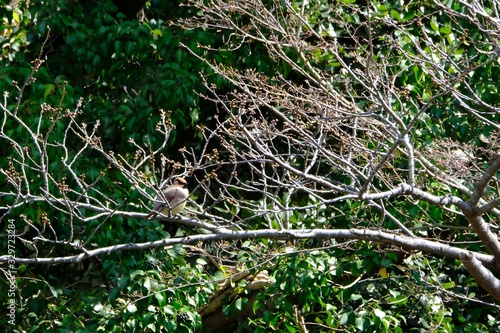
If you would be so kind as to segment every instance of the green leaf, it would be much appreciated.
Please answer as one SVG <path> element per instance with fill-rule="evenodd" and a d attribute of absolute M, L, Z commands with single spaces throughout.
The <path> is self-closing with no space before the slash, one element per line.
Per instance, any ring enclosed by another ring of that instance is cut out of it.
<path fill-rule="evenodd" d="M 49 285 L 49 288 L 52 294 L 55 298 L 58 298 L 61 293 L 62 295 L 62 291 L 59 289 L 54 288 L 52 285 Z"/>
<path fill-rule="evenodd" d="M 161 307 L 165 305 L 166 301 L 165 293 L 163 292 L 155 292 L 155 294 L 154 295 L 158 302 L 158 305 Z"/>
<path fill-rule="evenodd" d="M 252 310 L 254 314 L 258 312 L 256 311 L 259 310 L 261 308 L 262 304 L 260 300 L 258 299 L 257 299 L 253 302 L 252 306 Z"/>
<path fill-rule="evenodd" d="M 392 260 L 391 260 L 387 258 L 382 258 L 380 261 L 380 265 L 384 266 L 385 267 L 390 267 L 392 264 Z"/>
<path fill-rule="evenodd" d="M 361 331 L 365 331 L 365 328 L 369 325 L 365 325 L 368 324 L 367 319 L 362 317 L 357 317 L 354 324 L 357 329 Z"/>
<path fill-rule="evenodd" d="M 197 123 L 199 119 L 199 110 L 196 108 L 190 108 L 189 113 L 191 120 L 191 124 L 193 125 Z"/>
<path fill-rule="evenodd" d="M 345 312 L 340 315 L 339 320 L 340 324 L 343 325 L 347 324 L 349 320 L 349 313 Z"/>
<path fill-rule="evenodd" d="M 293 333 L 295 333 L 297 331 L 293 326 L 288 323 L 285 323 L 285 327 L 286 327 L 288 332 Z"/>
<path fill-rule="evenodd" d="M 167 305 L 163 307 L 163 310 L 166 314 L 173 315 L 176 313 L 175 308 L 175 307 L 171 305 Z"/>
<path fill-rule="evenodd" d="M 120 291 L 118 287 L 116 287 L 112 289 L 111 290 L 109 293 L 108 298 L 111 304 L 114 306 L 116 305 L 116 301 L 117 297 L 118 296 Z"/>
<path fill-rule="evenodd" d="M 233 313 L 234 309 L 235 308 L 233 304 L 229 304 L 231 305 L 223 305 L 222 307 L 222 311 L 225 316 L 228 316 Z"/>
<path fill-rule="evenodd" d="M 431 20 L 430 23 L 431 28 L 435 31 L 437 32 L 439 31 L 439 27 L 437 23 L 436 24 L 435 20 Z"/>
<path fill-rule="evenodd" d="M 386 315 L 387 314 L 383 311 L 377 308 L 374 309 L 374 314 L 379 318 L 382 320 L 383 320 Z"/>
<path fill-rule="evenodd" d="M 235 305 L 236 309 L 241 311 L 245 309 L 247 304 L 248 300 L 247 298 L 239 298 L 235 301 Z"/>
<path fill-rule="evenodd" d="M 132 304 L 128 304 L 127 307 L 127 311 L 130 313 L 135 313 L 137 310 L 137 305 L 136 307 L 135 303 L 130 303 Z"/>
<path fill-rule="evenodd" d="M 390 11 L 390 13 L 391 17 L 399 21 L 402 21 L 404 17 L 404 15 L 397 11 L 393 9 L 393 10 Z"/>
<path fill-rule="evenodd" d="M 401 305 L 405 305 L 408 301 L 408 297 L 404 295 L 400 295 L 398 296 L 389 298 L 389 303 L 394 304 L 399 306 Z"/>
<path fill-rule="evenodd" d="M 448 26 L 445 26 L 439 29 L 440 34 L 441 33 L 447 35 L 451 33 L 452 33 L 452 29 Z"/>
<path fill-rule="evenodd" d="M 450 289 L 455 287 L 455 283 L 454 281 L 450 281 L 450 282 L 443 283 L 441 286 L 445 289 Z"/>
<path fill-rule="evenodd" d="M 143 276 L 145 272 L 142 270 L 136 270 L 131 273 L 130 274 L 130 279 L 133 281 L 139 274 L 139 276 Z"/>
<path fill-rule="evenodd" d="M 96 312 L 98 312 L 102 311 L 103 307 L 104 308 L 102 304 L 100 302 L 98 303 L 93 306 L 93 310 Z"/>
<path fill-rule="evenodd" d="M 53 84 L 46 84 L 45 87 L 43 95 L 43 98 L 45 102 L 47 101 L 47 97 L 54 92 L 55 88 L 55 85 Z"/>

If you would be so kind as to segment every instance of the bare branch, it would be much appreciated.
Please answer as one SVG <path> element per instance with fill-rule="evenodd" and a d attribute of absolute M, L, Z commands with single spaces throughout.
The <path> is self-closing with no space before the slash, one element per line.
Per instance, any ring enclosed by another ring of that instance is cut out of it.
<path fill-rule="evenodd" d="M 473 276 L 480 286 L 484 288 L 491 296 L 497 300 L 500 300 L 500 280 L 493 275 L 490 270 L 486 269 L 482 263 L 470 252 L 462 252 L 460 258 L 467 269 L 472 276 Z"/>
<path fill-rule="evenodd" d="M 460 259 L 462 255 L 471 251 L 469 251 L 450 246 L 446 244 L 422 239 L 417 239 L 379 231 L 355 229 L 334 229 L 328 230 L 322 229 L 300 230 L 256 230 L 234 231 L 224 228 L 219 228 L 216 234 L 196 235 L 164 239 L 145 243 L 129 244 L 120 244 L 88 251 L 85 253 L 71 256 L 55 258 L 17 258 L 10 256 L 0 256 L 0 262 L 5 262 L 9 260 L 13 260 L 17 263 L 22 264 L 55 264 L 80 262 L 91 257 L 99 256 L 104 253 L 111 253 L 117 251 L 142 250 L 161 247 L 171 246 L 177 244 L 196 244 L 200 242 L 209 242 L 219 240 L 231 240 L 254 239 L 262 238 L 287 240 L 298 239 L 332 239 L 336 238 L 364 240 L 396 245 L 408 250 L 422 251 L 450 258 Z M 471 252 L 474 257 L 486 267 L 493 270 L 496 266 L 496 262 L 493 256 L 484 254 Z"/>
<path fill-rule="evenodd" d="M 500 155 L 497 155 L 493 162 L 490 165 L 484 172 L 481 178 L 477 184 L 473 193 L 469 200 L 469 204 L 473 207 L 476 207 L 479 201 L 482 197 L 487 186 L 491 179 L 495 177 L 497 173 L 500 168 Z"/>

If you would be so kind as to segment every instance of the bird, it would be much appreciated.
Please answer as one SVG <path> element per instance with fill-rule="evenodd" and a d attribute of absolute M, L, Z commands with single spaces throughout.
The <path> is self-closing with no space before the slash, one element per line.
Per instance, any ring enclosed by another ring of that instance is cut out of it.
<path fill-rule="evenodd" d="M 156 198 L 155 203 L 152 210 L 144 219 L 146 220 L 155 217 L 160 213 L 167 216 L 173 216 L 178 214 L 184 209 L 189 193 L 187 187 L 188 183 L 184 178 L 178 177 L 173 181 L 172 185 L 163 190 Z"/>

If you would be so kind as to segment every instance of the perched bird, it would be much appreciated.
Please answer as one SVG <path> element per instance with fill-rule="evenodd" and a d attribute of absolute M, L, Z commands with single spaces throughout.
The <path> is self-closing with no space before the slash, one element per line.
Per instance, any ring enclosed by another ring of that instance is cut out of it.
<path fill-rule="evenodd" d="M 184 178 L 179 177 L 174 180 L 173 184 L 162 191 L 157 197 L 152 211 L 144 219 L 149 219 L 156 216 L 160 213 L 167 216 L 173 216 L 181 212 L 185 206 L 189 193 L 187 186 L 188 184 Z"/>

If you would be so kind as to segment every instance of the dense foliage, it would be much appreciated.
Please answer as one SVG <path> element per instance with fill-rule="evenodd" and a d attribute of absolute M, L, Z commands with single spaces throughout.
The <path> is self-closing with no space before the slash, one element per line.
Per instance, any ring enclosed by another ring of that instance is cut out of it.
<path fill-rule="evenodd" d="M 467 270 L 459 258 L 415 244 L 408 247 L 381 238 L 297 236 L 290 231 L 348 229 L 379 230 L 476 252 L 493 276 L 500 277 L 499 267 L 488 266 L 491 250 L 454 198 L 467 202 L 499 153 L 500 123 L 498 84 L 500 40 L 497 1 L 476 7 L 461 1 L 420 1 L 387 3 L 353 1 L 193 1 L 181 4 L 158 0 L 149 2 L 135 18 L 128 17 L 112 1 L 22 1 L 1 7 L 0 91 L 4 92 L 0 122 L 1 249 L 22 259 L 56 258 L 52 265 L 2 261 L 0 300 L 8 314 L 7 304 L 15 303 L 15 318 L 1 316 L 0 329 L 19 332 L 362 332 L 500 332 L 500 305 Z M 188 174 L 192 193 L 184 221 L 141 220 L 160 182 L 176 174 Z M 498 167 L 481 196 L 492 208 L 480 215 L 496 238 L 498 234 Z M 206 238 L 216 228 L 240 232 L 242 237 Z M 422 191 L 381 196 L 399 189 L 402 182 Z M 151 242 L 188 235 L 182 242 L 151 246 Z M 267 237 L 244 235 L 243 231 L 276 230 Z M 106 251 L 76 261 L 74 257 L 108 247 Z M 12 254 L 9 240 L 16 238 Z"/>

